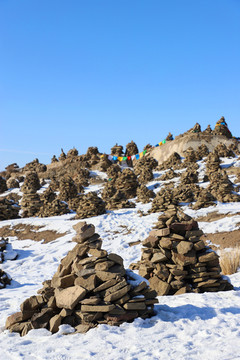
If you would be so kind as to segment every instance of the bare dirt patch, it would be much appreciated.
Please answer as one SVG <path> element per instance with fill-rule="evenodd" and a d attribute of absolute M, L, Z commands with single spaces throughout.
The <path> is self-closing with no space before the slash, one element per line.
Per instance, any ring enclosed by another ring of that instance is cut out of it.
<path fill-rule="evenodd" d="M 234 213 L 220 213 L 216 211 L 214 211 L 205 216 L 202 216 L 194 218 L 196 221 L 201 222 L 211 222 L 222 219 L 226 217 L 231 217 L 236 215 L 240 215 L 240 212 Z"/>
<path fill-rule="evenodd" d="M 212 233 L 205 235 L 202 236 L 201 239 L 214 250 L 218 250 L 228 248 L 233 248 L 240 247 L 240 229 L 229 232 L 224 232 L 216 233 L 212 234 Z M 212 245 L 209 245 L 207 240 L 211 240 Z"/>
<path fill-rule="evenodd" d="M 15 236 L 20 240 L 24 240 L 28 239 L 36 241 L 40 241 L 44 240 L 43 243 L 48 243 L 57 239 L 58 238 L 66 235 L 66 233 L 58 233 L 55 231 L 51 230 L 47 230 L 39 231 L 43 226 L 36 226 L 24 224 L 18 224 L 12 227 L 10 226 L 5 226 L 1 228 L 0 229 L 0 236 L 5 237 L 11 236 Z"/>

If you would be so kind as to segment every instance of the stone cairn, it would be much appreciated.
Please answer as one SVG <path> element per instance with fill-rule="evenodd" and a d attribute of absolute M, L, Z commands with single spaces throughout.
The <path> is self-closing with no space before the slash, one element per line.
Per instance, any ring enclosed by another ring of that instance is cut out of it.
<path fill-rule="evenodd" d="M 133 208 L 135 207 L 135 203 L 131 202 L 128 201 L 124 193 L 116 189 L 112 182 L 107 182 L 104 187 L 101 194 L 105 204 L 107 210 L 112 210 L 126 208 Z"/>
<path fill-rule="evenodd" d="M 224 144 L 222 143 L 221 143 L 214 148 L 214 153 L 215 153 L 220 157 L 226 157 L 230 158 L 231 157 L 235 157 L 235 155 L 233 151 Z"/>
<path fill-rule="evenodd" d="M 95 165 L 100 161 L 100 155 L 99 151 L 97 147 L 89 147 L 86 154 L 85 159 L 88 163 L 90 168 Z"/>
<path fill-rule="evenodd" d="M 7 184 L 5 179 L 4 178 L 0 176 L 0 194 L 1 194 L 8 190 Z"/>
<path fill-rule="evenodd" d="M 213 133 L 215 135 L 222 135 L 227 137 L 228 138 L 232 138 L 232 135 L 228 128 L 227 124 L 224 117 L 221 117 L 220 120 L 218 120 L 215 126 Z"/>
<path fill-rule="evenodd" d="M 215 199 L 216 201 L 216 199 L 211 193 L 208 189 L 200 188 L 199 189 L 200 191 L 196 199 L 196 202 L 192 205 L 192 209 L 197 210 L 201 208 L 205 208 L 211 206 L 216 206 Z"/>
<path fill-rule="evenodd" d="M 77 189 L 81 190 L 83 186 L 84 187 L 87 187 L 89 184 L 90 173 L 88 169 L 84 168 L 80 168 L 78 171 L 77 175 L 74 179 L 74 181 L 77 187 Z M 77 192 L 81 192 L 83 191 L 79 191 Z"/>
<path fill-rule="evenodd" d="M 133 171 L 129 168 L 126 168 L 119 174 L 114 183 L 115 188 L 125 194 L 126 198 L 128 199 L 136 197 L 136 191 L 138 186 L 139 186 L 138 182 L 137 177 Z"/>
<path fill-rule="evenodd" d="M 68 151 L 66 158 L 67 157 L 68 158 L 72 158 L 78 156 L 78 150 L 75 148 L 71 149 Z"/>
<path fill-rule="evenodd" d="M 38 176 L 36 172 L 28 172 L 26 176 L 23 184 L 21 188 L 22 193 L 23 191 L 23 196 L 21 202 L 21 211 L 22 211 L 21 215 L 22 217 L 26 217 L 37 216 L 38 211 L 39 211 L 42 204 L 40 198 L 36 191 L 40 189 L 40 184 Z"/>
<path fill-rule="evenodd" d="M 58 216 L 61 215 L 66 214 L 70 212 L 66 203 L 56 198 L 57 196 L 50 186 L 43 193 L 40 197 L 41 202 L 41 206 L 38 213 L 37 212 L 37 216 L 42 217 Z"/>
<path fill-rule="evenodd" d="M 39 161 L 37 158 L 31 162 L 26 164 L 23 169 L 24 172 L 30 171 L 33 172 L 45 172 L 47 170 L 47 166 L 44 164 L 39 163 Z"/>
<path fill-rule="evenodd" d="M 170 180 L 176 177 L 177 177 L 181 176 L 177 173 L 175 172 L 174 171 L 171 167 L 167 172 L 160 177 L 159 180 L 162 181 Z"/>
<path fill-rule="evenodd" d="M 7 181 L 7 185 L 8 189 L 19 188 L 20 186 L 19 187 L 19 182 L 16 178 L 12 177 L 10 177 Z"/>
<path fill-rule="evenodd" d="M 138 147 L 137 147 L 136 143 L 132 141 L 126 145 L 126 149 L 125 156 L 127 157 L 135 155 L 139 153 Z M 131 167 L 133 166 L 133 164 L 132 159 L 128 160 L 127 161 L 127 165 Z"/>
<path fill-rule="evenodd" d="M 191 164 L 192 163 L 197 163 L 195 162 L 199 160 L 199 159 L 197 155 L 197 154 L 192 147 L 188 147 L 190 148 L 186 148 L 188 149 L 184 151 L 185 159 L 183 163 L 184 166 L 187 166 Z"/>
<path fill-rule="evenodd" d="M 116 145 L 114 145 L 111 149 L 111 155 L 114 156 L 118 156 L 116 157 L 122 156 L 123 152 L 123 146 L 119 145 L 116 143 Z"/>
<path fill-rule="evenodd" d="M 101 172 L 106 172 L 108 168 L 112 165 L 112 162 L 108 159 L 108 155 L 104 154 L 102 154 L 100 158 L 100 160 L 97 165 L 96 170 L 103 171 Z"/>
<path fill-rule="evenodd" d="M 106 213 L 106 210 L 104 201 L 98 196 L 96 192 L 89 192 L 89 193 L 82 195 L 79 196 L 79 205 L 76 211 L 76 219 L 81 219 L 100 215 Z"/>
<path fill-rule="evenodd" d="M 189 184 L 198 183 L 198 173 L 190 168 L 189 168 L 184 172 L 182 173 L 180 178 L 181 182 L 181 184 Z"/>
<path fill-rule="evenodd" d="M 138 182 L 141 184 L 145 184 L 152 180 L 153 178 L 153 173 L 151 167 L 149 167 L 147 162 L 143 162 L 139 161 L 139 165 L 137 162 L 136 165 L 135 167 L 134 165 L 134 171 L 137 176 L 138 176 Z"/>
<path fill-rule="evenodd" d="M 11 279 L 7 273 L 5 272 L 0 268 L 0 289 L 2 289 L 6 287 L 7 284 L 8 286 L 11 282 Z"/>
<path fill-rule="evenodd" d="M 6 199 L 8 198 L 2 198 L 1 196 L 0 201 L 0 221 L 6 220 L 19 218 L 19 213 L 20 207 L 12 200 Z"/>
<path fill-rule="evenodd" d="M 156 196 L 153 190 L 148 189 L 147 186 L 146 186 L 142 184 L 137 189 L 136 196 L 137 194 L 137 201 L 145 204 L 150 202 L 151 200 L 152 199 L 156 197 Z"/>
<path fill-rule="evenodd" d="M 218 171 L 214 172 L 209 175 L 210 183 L 207 189 L 207 190 L 211 192 L 211 193 L 217 201 L 224 202 L 239 202 L 240 200 L 240 195 L 232 193 L 235 190 L 234 185 L 230 180 L 226 172 L 227 171 L 221 170 L 219 169 Z"/>
<path fill-rule="evenodd" d="M 205 134 L 211 134 L 212 132 L 212 130 L 210 124 L 209 124 L 205 130 L 202 132 Z"/>
<path fill-rule="evenodd" d="M 51 160 L 51 163 L 55 163 L 59 161 L 55 155 L 54 154 Z"/>
<path fill-rule="evenodd" d="M 209 151 L 208 147 L 204 144 L 200 144 L 202 145 L 198 146 L 197 151 L 196 149 L 197 158 L 200 160 L 205 157 L 208 156 L 209 152 Z"/>
<path fill-rule="evenodd" d="M 177 152 L 174 152 L 167 160 L 157 166 L 157 170 L 169 170 L 167 169 L 171 168 L 175 170 L 180 169 L 184 167 L 182 164 L 181 157 Z"/>
<path fill-rule="evenodd" d="M 212 152 L 207 156 L 206 163 L 206 172 L 208 177 L 211 173 L 217 172 L 220 168 L 220 160 L 218 154 L 214 152 Z"/>
<path fill-rule="evenodd" d="M 72 199 L 76 197 L 78 193 L 77 188 L 73 180 L 70 176 L 66 175 L 60 178 L 59 187 L 59 194 L 58 196 L 59 200 L 65 201 L 67 202 L 71 199 Z"/>
<path fill-rule="evenodd" d="M 158 302 L 155 290 L 150 290 L 145 281 L 137 282 L 135 274 L 124 269 L 123 260 L 119 255 L 101 249 L 102 241 L 95 231 L 94 225 L 88 225 L 84 222 L 80 222 L 74 226 L 77 234 L 73 239 L 77 244 L 62 260 L 52 279 L 43 282 L 43 288 L 39 290 L 37 296 L 32 296 L 24 301 L 20 307 L 21 311 L 9 316 L 6 321 L 6 328 L 13 332 L 17 332 L 24 336 L 32 329 L 46 328 L 53 333 L 57 332 L 61 324 L 68 324 L 75 328 L 76 332 L 84 333 L 100 324 L 105 324 L 118 326 L 124 322 L 130 322 L 139 317 L 146 318 L 154 315 L 154 304 Z"/>
<path fill-rule="evenodd" d="M 217 291 L 230 290 L 234 287 L 228 281 L 222 278 L 218 255 L 204 244 L 203 240 L 199 240 L 203 233 L 198 227 L 198 223 L 175 206 L 171 204 L 164 213 L 159 216 L 156 228 L 150 232 L 148 237 L 143 242 L 142 254 L 141 259 L 137 264 L 133 264 L 129 267 L 134 270 L 139 270 L 139 275 L 144 277 L 149 280 L 150 287 L 156 291 L 158 295 L 176 295 L 191 292 L 202 293 L 208 291 L 214 292 Z"/>
<path fill-rule="evenodd" d="M 64 151 L 62 150 L 64 149 L 61 149 L 61 153 L 58 159 L 60 161 L 64 161 L 66 159 L 66 155 Z"/>
<path fill-rule="evenodd" d="M 107 175 L 109 180 L 114 182 L 120 174 L 121 173 L 121 169 L 119 165 L 117 164 L 112 164 L 107 170 Z"/>

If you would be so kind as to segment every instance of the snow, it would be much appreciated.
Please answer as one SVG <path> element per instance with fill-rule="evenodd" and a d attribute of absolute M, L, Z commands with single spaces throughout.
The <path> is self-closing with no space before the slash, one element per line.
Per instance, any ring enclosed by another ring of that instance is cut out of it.
<path fill-rule="evenodd" d="M 171 359 L 186 360 L 202 359 L 221 360 L 240 359 L 240 272 L 228 277 L 234 286 L 234 291 L 198 294 L 185 294 L 177 296 L 168 296 L 158 297 L 159 302 L 156 306 L 156 315 L 150 319 L 143 320 L 139 318 L 131 323 L 125 323 L 118 327 L 100 325 L 85 334 L 73 334 L 73 329 L 67 325 L 61 325 L 58 333 L 53 335 L 46 329 L 31 330 L 25 337 L 21 337 L 16 333 L 12 333 L 4 329 L 5 320 L 11 314 L 19 310 L 21 303 L 28 297 L 36 294 L 41 287 L 43 281 L 51 278 L 56 270 L 60 261 L 75 244 L 71 240 L 75 233 L 73 226 L 79 220 L 73 220 L 74 214 L 61 215 L 63 216 L 44 218 L 32 218 L 1 221 L 0 226 L 9 225 L 13 226 L 20 223 L 43 227 L 37 231 L 52 230 L 66 234 L 54 241 L 47 243 L 24 240 L 19 241 L 14 237 L 9 237 L 9 251 L 16 251 L 18 255 L 16 260 L 7 260 L 1 266 L 13 279 L 11 285 L 0 291 L 0 359 L 9 360 L 82 360 L 86 359 L 109 360 Z M 145 239 L 160 214 L 146 214 L 151 205 L 138 203 L 136 208 L 111 211 L 101 216 L 85 219 L 89 223 L 94 224 L 103 241 L 103 248 L 110 252 L 115 252 L 123 257 L 125 267 L 139 260 L 141 255 L 141 244 L 130 247 L 129 242 Z M 195 211 L 186 206 L 182 209 L 191 216 L 203 216 L 212 211 L 233 215 L 209 223 L 205 222 L 198 223 L 205 234 L 220 231 L 232 231 L 240 226 L 239 203 L 222 204 L 217 202 L 216 206 Z M 147 216 L 140 216 L 138 210 L 142 211 Z M 154 186 L 154 182 L 150 182 L 148 186 Z M 133 281 L 139 281 L 137 276 Z"/>

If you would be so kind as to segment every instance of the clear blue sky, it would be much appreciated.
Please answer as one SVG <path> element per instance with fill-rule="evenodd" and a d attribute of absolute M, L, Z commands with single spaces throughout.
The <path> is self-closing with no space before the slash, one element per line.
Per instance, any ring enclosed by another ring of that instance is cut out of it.
<path fill-rule="evenodd" d="M 49 163 L 53 154 L 59 155 L 62 147 L 65 152 L 75 146 L 82 155 L 89 146 L 98 146 L 99 151 L 109 153 L 111 148 L 116 142 L 124 146 L 131 140 L 136 141 L 140 151 L 148 143 L 154 144 L 164 139 L 169 131 L 176 135 L 189 129 L 198 121 L 204 130 L 209 123 L 212 127 L 223 114 L 234 136 L 239 136 L 240 104 L 240 0 L 57 0 L 0 0 L 0 170 L 14 161 L 21 166 L 37 157 L 44 163 Z"/>

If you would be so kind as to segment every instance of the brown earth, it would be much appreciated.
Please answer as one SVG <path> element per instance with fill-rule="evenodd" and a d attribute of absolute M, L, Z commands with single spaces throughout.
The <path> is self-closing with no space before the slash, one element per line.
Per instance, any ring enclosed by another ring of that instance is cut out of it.
<path fill-rule="evenodd" d="M 210 213 L 204 216 L 202 216 L 195 218 L 196 221 L 201 222 L 211 222 L 222 219 L 226 217 L 231 217 L 236 215 L 240 215 L 240 212 L 234 213 L 225 213 L 225 214 L 214 211 L 215 212 L 210 212 Z"/>
<path fill-rule="evenodd" d="M 68 233 L 58 233 L 55 231 L 51 230 L 37 231 L 43 227 L 44 226 L 35 226 L 24 224 L 17 224 L 19 225 L 11 226 L 5 226 L 1 228 L 0 229 L 0 236 L 5 237 L 11 236 L 15 236 L 20 240 L 24 240 L 28 239 L 36 241 L 40 241 L 44 240 L 43 243 L 47 243 L 55 240 L 60 237 L 64 236 Z"/>
<path fill-rule="evenodd" d="M 201 239 L 204 240 L 205 244 L 210 246 L 213 250 L 221 250 L 225 248 L 231 248 L 240 247 L 240 229 L 229 232 L 225 232 L 213 233 L 207 234 L 202 236 Z M 211 240 L 212 245 L 208 244 L 207 240 Z M 220 246 L 215 246 L 218 245 Z"/>

